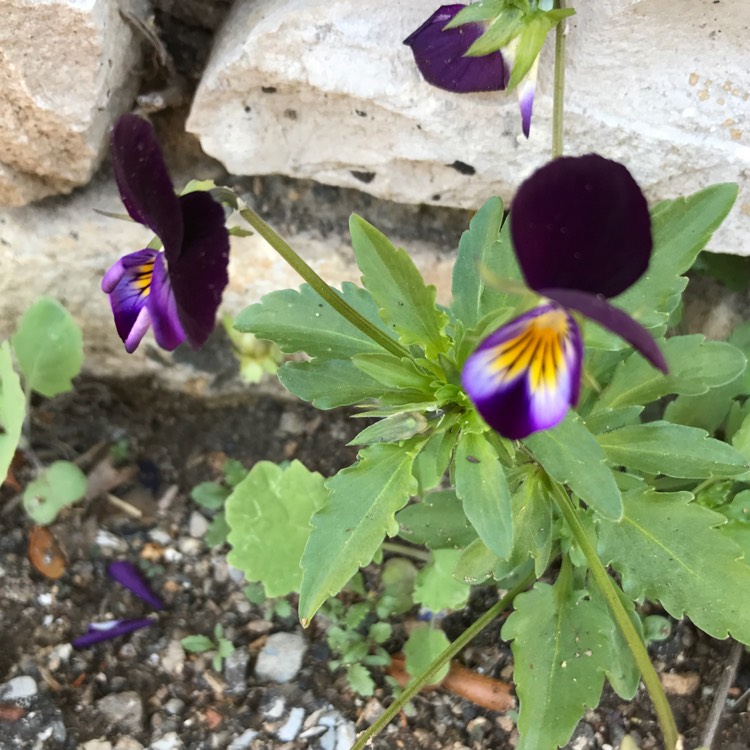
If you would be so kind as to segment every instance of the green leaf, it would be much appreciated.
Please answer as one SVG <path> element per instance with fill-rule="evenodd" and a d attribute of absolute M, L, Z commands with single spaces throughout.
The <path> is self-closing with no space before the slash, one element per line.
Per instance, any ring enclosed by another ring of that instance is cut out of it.
<path fill-rule="evenodd" d="M 447 23 L 444 29 L 454 28 L 466 23 L 491 20 L 503 11 L 505 4 L 505 0 L 480 0 L 479 2 L 473 3 L 463 8 L 451 21 Z"/>
<path fill-rule="evenodd" d="M 605 670 L 609 667 L 611 659 L 608 640 L 604 634 L 608 619 L 601 609 L 584 597 L 584 592 L 568 590 L 564 579 L 559 579 L 554 587 L 538 582 L 531 591 L 519 595 L 515 601 L 515 609 L 502 628 L 502 639 L 513 640 L 514 676 L 520 703 L 518 725 L 520 740 L 517 750 L 545 750 L 565 745 L 587 707 L 592 708 L 598 704 L 603 684 Z"/>
<path fill-rule="evenodd" d="M 447 350 L 449 342 L 443 335 L 449 318 L 435 305 L 435 287 L 426 285 L 415 265 L 404 250 L 395 248 L 385 236 L 357 215 L 352 215 L 349 226 L 356 260 L 363 275 L 362 281 L 379 308 L 379 313 L 388 330 L 396 333 L 404 346 L 418 345 L 423 347 L 428 358 L 432 358 Z"/>
<path fill-rule="evenodd" d="M 665 409 L 664 416 L 666 421 L 703 429 L 710 433 L 716 432 L 723 423 L 727 416 L 733 403 L 733 399 L 741 392 L 744 376 L 739 376 L 725 385 L 714 388 L 704 394 L 695 396 L 681 395 L 669 403 Z"/>
<path fill-rule="evenodd" d="M 210 547 L 214 547 L 222 545 L 226 543 L 230 529 L 227 523 L 225 513 L 222 511 L 215 515 L 204 535 L 204 541 Z"/>
<path fill-rule="evenodd" d="M 182 638 L 180 642 L 182 646 L 186 651 L 194 653 L 202 653 L 213 650 L 217 647 L 216 646 L 211 638 L 203 635 L 193 635 Z"/>
<path fill-rule="evenodd" d="M 611 471 L 607 465 L 604 451 L 595 438 L 575 413 L 569 412 L 564 421 L 551 430 L 541 431 L 529 436 L 524 442 L 551 477 L 558 482 L 567 484 L 574 493 L 596 511 L 609 518 L 618 519 L 622 512 L 622 502 L 620 492 Z"/>
<path fill-rule="evenodd" d="M 497 556 L 488 549 L 481 539 L 476 538 L 463 549 L 454 571 L 456 579 L 469 584 L 479 584 L 491 577 L 495 566 L 500 560 Z"/>
<path fill-rule="evenodd" d="M 502 49 L 523 29 L 524 21 L 522 12 L 515 8 L 505 8 L 491 21 L 484 34 L 472 44 L 465 54 L 466 57 L 483 56 Z"/>
<path fill-rule="evenodd" d="M 450 429 L 444 429 L 443 424 L 431 434 L 421 448 L 415 460 L 413 467 L 413 473 L 419 484 L 418 494 L 424 497 L 427 492 L 439 486 L 449 465 L 453 449 L 455 431 Z"/>
<path fill-rule="evenodd" d="M 225 503 L 226 519 L 230 529 L 228 540 L 232 548 L 226 557 L 229 563 L 243 572 L 248 580 L 258 580 L 263 583 L 267 596 L 276 597 L 299 591 L 302 576 L 300 561 L 310 533 L 310 519 L 313 513 L 322 506 L 326 498 L 323 476 L 311 471 L 294 459 L 285 470 L 268 461 L 258 462 L 234 490 Z"/>
<path fill-rule="evenodd" d="M 376 622 L 368 629 L 368 638 L 378 644 L 382 644 L 392 637 L 392 627 L 390 623 L 384 622 Z"/>
<path fill-rule="evenodd" d="M 379 599 L 376 608 L 377 615 L 383 619 L 392 615 L 398 615 L 408 611 L 413 607 L 412 593 L 417 570 L 413 562 L 405 558 L 395 557 L 387 560 L 383 565 L 381 575 L 382 594 Z"/>
<path fill-rule="evenodd" d="M 443 610 L 455 610 L 463 608 L 466 604 L 471 590 L 468 584 L 455 578 L 454 573 L 455 568 L 461 554 L 461 550 L 451 549 L 440 549 L 432 551 L 432 560 L 418 572 L 415 580 L 414 593 L 414 601 L 432 612 L 439 612 Z"/>
<path fill-rule="evenodd" d="M 24 314 L 11 340 L 17 361 L 25 380 L 26 387 L 49 398 L 72 389 L 72 378 L 79 374 L 83 360 L 82 336 L 80 328 L 67 311 L 53 299 L 41 297 Z"/>
<path fill-rule="evenodd" d="M 223 471 L 225 482 L 231 487 L 235 487 L 246 477 L 248 470 L 241 462 L 234 459 L 227 459 L 223 467 Z"/>
<path fill-rule="evenodd" d="M 225 502 L 231 491 L 230 489 L 216 482 L 204 482 L 195 486 L 191 491 L 190 496 L 196 503 L 205 508 L 215 510 L 223 508 Z"/>
<path fill-rule="evenodd" d="M 618 366 L 609 384 L 600 397 L 592 411 L 621 408 L 626 406 L 646 404 L 668 394 L 700 395 L 712 388 L 722 386 L 737 378 L 745 369 L 747 362 L 744 354 L 737 348 L 725 342 L 707 341 L 703 335 L 676 336 L 662 343 L 661 347 L 669 366 L 669 374 L 665 376 L 640 355 L 635 352 Z"/>
<path fill-rule="evenodd" d="M 420 393 L 422 401 L 432 396 L 431 384 L 433 380 L 432 376 L 421 371 L 417 368 L 412 360 L 405 358 L 398 358 L 388 353 L 380 352 L 358 355 L 351 359 L 356 368 L 383 385 L 390 388 L 407 390 L 413 393 Z"/>
<path fill-rule="evenodd" d="M 330 493 L 325 505 L 312 516 L 312 530 L 302 558 L 303 572 L 299 608 L 300 619 L 305 626 L 328 597 L 337 594 L 357 570 L 371 561 L 386 535 L 393 536 L 398 532 L 398 525 L 394 516 L 407 502 L 416 489 L 416 482 L 411 474 L 415 453 L 393 444 L 377 444 L 361 450 L 358 462 L 353 466 L 341 471 L 325 483 Z"/>
<path fill-rule="evenodd" d="M 712 276 L 724 286 L 733 291 L 741 292 L 747 289 L 750 284 L 750 264 L 747 257 L 722 253 L 711 252 L 699 255 L 693 267 L 694 272 L 703 273 Z"/>
<path fill-rule="evenodd" d="M 13 368 L 11 352 L 8 342 L 3 342 L 0 346 L 0 479 L 4 480 L 6 476 L 20 439 L 25 417 L 25 398 L 18 375 Z"/>
<path fill-rule="evenodd" d="M 698 254 L 727 215 L 737 197 L 737 184 L 726 183 L 712 186 L 689 196 L 659 203 L 651 211 L 653 238 L 654 242 L 651 262 L 644 276 L 624 293 L 614 299 L 613 303 L 629 313 L 644 326 L 659 335 L 663 334 L 670 316 L 677 307 L 687 281 L 682 275 L 692 266 Z M 628 346 L 622 339 L 600 328 L 592 328 L 587 334 L 587 345 L 608 349 L 620 349 Z"/>
<path fill-rule="evenodd" d="M 56 461 L 48 467 L 34 480 L 28 484 L 23 494 L 23 504 L 26 511 L 37 524 L 44 525 L 52 523 L 63 508 L 79 500 L 86 494 L 87 480 L 82 471 L 73 463 L 66 461 Z"/>
<path fill-rule="evenodd" d="M 306 352 L 310 357 L 345 359 L 360 353 L 382 351 L 381 347 L 331 307 L 308 284 L 303 284 L 298 291 L 289 289 L 273 292 L 263 297 L 261 301 L 246 308 L 235 319 L 235 329 L 245 333 L 254 333 L 257 337 L 275 342 L 284 353 Z M 341 291 L 333 290 L 352 307 L 377 326 L 386 330 L 380 321 L 375 304 L 367 291 L 349 282 L 344 282 Z"/>
<path fill-rule="evenodd" d="M 462 501 L 465 515 L 489 550 L 502 559 L 508 559 L 512 548 L 513 534 L 513 521 L 509 488 L 503 466 L 499 460 L 497 451 L 484 435 L 462 430 L 456 448 L 454 476 L 456 494 Z"/>
<path fill-rule="evenodd" d="M 598 440 L 612 465 L 621 465 L 650 474 L 664 474 L 668 476 L 683 478 L 729 477 L 744 473 L 749 468 L 746 459 L 730 445 L 708 437 L 706 432 L 700 429 L 659 421 L 650 423 L 624 427 L 598 436 Z"/>
<path fill-rule="evenodd" d="M 347 680 L 352 690 L 362 697 L 368 697 L 373 695 L 376 687 L 368 669 L 361 664 L 351 664 L 347 669 Z"/>
<path fill-rule="evenodd" d="M 417 677 L 429 667 L 436 658 L 450 645 L 450 641 L 442 630 L 438 630 L 426 623 L 420 623 L 413 628 L 403 649 L 406 659 L 406 670 L 412 678 Z M 439 684 L 447 675 L 451 664 L 445 663 L 435 675 L 433 684 Z"/>
<path fill-rule="evenodd" d="M 409 505 L 396 515 L 400 528 L 399 535 L 412 543 L 424 545 L 431 549 L 452 548 L 464 548 L 476 538 L 476 532 L 467 519 L 462 505 L 453 489 L 428 493 L 420 502 Z"/>
<path fill-rule="evenodd" d="M 692 494 L 685 492 L 661 493 L 650 490 L 627 493 L 624 497 L 624 517 L 617 523 L 599 518 L 599 552 L 605 564 L 612 564 L 622 575 L 624 589 L 633 599 L 645 597 L 659 601 L 672 616 L 679 620 L 686 615 L 701 629 L 715 638 L 724 639 L 729 634 L 746 644 L 750 643 L 750 568 L 742 559 L 741 549 L 717 528 L 727 521 L 722 515 L 691 502 Z"/>
<path fill-rule="evenodd" d="M 367 445 L 382 442 L 399 442 L 410 438 L 425 431 L 428 427 L 428 423 L 424 416 L 418 412 L 402 412 L 384 418 L 361 431 L 356 437 L 349 441 L 348 445 Z"/>

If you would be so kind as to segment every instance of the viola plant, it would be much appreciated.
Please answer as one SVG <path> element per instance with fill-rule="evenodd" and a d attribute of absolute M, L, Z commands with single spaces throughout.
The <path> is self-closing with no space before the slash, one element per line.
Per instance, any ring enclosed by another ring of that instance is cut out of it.
<path fill-rule="evenodd" d="M 496 196 L 479 209 L 459 242 L 449 306 L 440 305 L 408 255 L 362 218 L 353 215 L 349 232 L 362 283 L 329 287 L 252 208 L 240 207 L 240 214 L 306 281 L 300 288 L 273 292 L 237 315 L 235 328 L 272 342 L 293 359 L 280 364 L 277 375 L 289 392 L 323 410 L 347 406 L 370 421 L 351 442 L 360 448 L 355 464 L 326 479 L 294 461 L 283 467 L 261 461 L 211 501 L 224 506 L 230 561 L 271 598 L 298 594 L 300 619 L 304 626 L 367 565 L 408 557 L 422 566 L 410 580 L 406 602 L 437 611 L 463 608 L 472 585 L 488 582 L 507 594 L 435 658 L 353 746 L 360 750 L 425 684 L 437 681 L 449 660 L 504 610 L 514 607 L 498 634 L 512 645 L 521 750 L 552 750 L 567 743 L 586 708 L 597 705 L 605 680 L 623 700 L 634 697 L 642 679 L 653 701 L 666 749 L 676 750 L 679 732 L 645 644 L 642 602 L 677 618 L 688 617 L 708 635 L 750 643 L 750 515 L 750 380 L 746 373 L 750 336 L 743 328 L 728 342 L 706 341 L 702 335 L 674 335 L 688 270 L 736 201 L 737 185 L 721 184 L 649 207 L 626 165 L 592 154 L 543 165 L 521 185 L 508 212 Z M 132 351 L 152 323 L 158 343 L 170 349 L 184 339 L 198 347 L 209 333 L 226 276 L 226 244 L 211 194 L 196 201 L 204 245 L 185 196 L 175 197 L 150 127 L 128 117 L 113 132 L 117 180 L 128 213 L 161 237 L 164 253 L 151 246 L 121 259 L 105 277 L 120 335 Z M 499 86 L 531 76 L 546 33 L 557 25 L 553 155 L 561 156 L 563 35 L 559 23 L 570 11 L 532 0 L 485 0 L 469 7 L 445 6 L 407 40 L 427 80 L 468 92 Z M 417 637 L 442 649 L 448 638 L 422 627 Z"/>

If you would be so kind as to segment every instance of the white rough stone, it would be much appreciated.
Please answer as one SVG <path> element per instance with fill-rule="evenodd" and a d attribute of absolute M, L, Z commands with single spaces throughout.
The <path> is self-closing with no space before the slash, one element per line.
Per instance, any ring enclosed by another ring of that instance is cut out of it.
<path fill-rule="evenodd" d="M 0 0 L 0 177 L 0 205 L 21 205 L 54 193 L 67 192 L 89 180 L 104 153 L 108 128 L 115 117 L 129 107 L 136 93 L 137 79 L 133 72 L 139 60 L 140 46 L 119 10 L 141 13 L 141 0 Z"/>
<path fill-rule="evenodd" d="M 354 0 L 238 0 L 219 35 L 188 120 L 188 129 L 198 135 L 205 151 L 219 159 L 235 174 L 281 173 L 359 189 L 397 201 L 478 208 L 492 193 L 510 198 L 517 184 L 548 157 L 550 144 L 552 69 L 551 45 L 544 51 L 530 141 L 522 139 L 515 97 L 502 94 L 456 95 L 430 87 L 420 78 L 409 49 L 401 41 L 435 9 L 435 0 L 387 0 L 366 9 Z M 713 250 L 750 255 L 750 67 L 750 4 L 745 0 L 681 0 L 677 12 L 674 0 L 581 0 L 569 27 L 566 134 L 567 153 L 597 152 L 626 162 L 652 199 L 668 198 L 723 181 L 738 181 L 743 189 L 735 209 L 712 243 Z"/>
<path fill-rule="evenodd" d="M 297 633 L 287 633 L 279 632 L 269 636 L 266 642 L 258 656 L 255 668 L 255 673 L 258 678 L 282 683 L 291 681 L 300 670 L 307 645 L 303 637 Z"/>
<path fill-rule="evenodd" d="M 27 675 L 21 675 L 12 679 L 0 686 L 0 699 L 8 703 L 22 701 L 27 701 L 37 695 L 38 689 L 35 680 L 31 677 Z"/>

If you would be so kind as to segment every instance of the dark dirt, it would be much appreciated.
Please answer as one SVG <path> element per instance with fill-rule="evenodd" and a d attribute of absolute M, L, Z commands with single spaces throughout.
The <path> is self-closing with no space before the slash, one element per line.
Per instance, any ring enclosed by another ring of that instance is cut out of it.
<path fill-rule="evenodd" d="M 198 508 L 187 495 L 196 482 L 216 478 L 227 455 L 249 466 L 258 461 L 296 458 L 327 475 L 352 462 L 355 452 L 344 445 L 359 428 L 341 410 L 324 414 L 269 393 L 194 398 L 160 389 L 152 382 L 102 382 L 82 378 L 73 393 L 36 405 L 32 442 L 41 461 L 79 457 L 98 444 L 127 440 L 130 462 L 138 468 L 134 479 L 111 491 L 143 511 L 140 518 L 129 517 L 102 497 L 83 502 L 64 512 L 51 528 L 67 559 L 67 572 L 57 581 L 47 580 L 26 559 L 30 524 L 20 508 L 7 505 L 14 492 L 5 486 L 0 514 L 0 683 L 22 674 L 33 677 L 39 687 L 37 714 L 59 717 L 67 730 L 64 741 L 49 737 L 39 748 L 74 748 L 93 738 L 107 738 L 112 744 L 135 740 L 146 746 L 174 731 L 186 749 L 223 748 L 249 727 L 259 731 L 250 748 L 319 748 L 316 737 L 281 743 L 274 734 L 280 724 L 265 716 L 272 701 L 283 698 L 286 707 L 301 706 L 307 715 L 331 705 L 361 730 L 371 709 L 392 699 L 381 674 L 375 705 L 351 694 L 342 676 L 326 668 L 331 656 L 318 622 L 304 633 L 310 644 L 301 671 L 291 684 L 267 684 L 253 676 L 253 659 L 268 632 L 298 630 L 294 617 L 280 618 L 246 600 L 241 583 L 229 574 L 222 547 L 212 550 L 189 534 L 190 517 Z M 422 748 L 426 750 L 512 748 L 518 742 L 512 716 L 499 715 L 442 691 L 417 698 L 414 717 L 401 716 L 375 744 L 375 748 Z M 670 696 L 688 749 L 698 744 L 730 646 L 697 633 L 689 623 L 677 623 L 669 639 L 651 648 L 660 671 L 677 673 L 680 686 L 699 676 L 688 696 Z M 114 557 L 141 561 L 154 587 L 167 601 L 155 627 L 72 654 L 66 645 L 95 618 L 146 616 L 146 608 L 105 576 L 106 561 Z M 576 750 L 618 746 L 624 732 L 631 732 L 642 748 L 658 748 L 657 728 L 644 690 L 629 705 L 607 691 L 600 707 L 587 713 L 570 746 Z M 212 669 L 209 658 L 175 651 L 175 645 L 185 634 L 210 634 L 218 622 L 237 648 L 251 655 L 248 669 L 230 691 L 226 676 Z M 493 624 L 461 656 L 466 665 L 498 678 L 511 678 L 512 658 Z M 741 706 L 734 713 L 728 708 L 713 750 L 738 750 L 750 746 L 750 714 Z M 453 639 L 497 598 L 493 589 L 478 589 L 467 610 L 449 616 L 444 625 Z M 127 696 L 136 693 L 144 711 L 115 723 L 99 700 L 113 694 Z M 19 717 L 0 702 L 0 747 L 35 747 L 11 743 Z M 729 694 L 732 700 L 750 686 L 750 671 L 745 661 Z M 408 617 L 396 629 L 391 648 L 399 649 Z"/>

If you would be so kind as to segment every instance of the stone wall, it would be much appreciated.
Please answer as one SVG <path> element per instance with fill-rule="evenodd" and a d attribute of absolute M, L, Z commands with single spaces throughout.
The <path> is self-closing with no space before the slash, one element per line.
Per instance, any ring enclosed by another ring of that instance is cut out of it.
<path fill-rule="evenodd" d="M 155 116 L 179 177 L 278 174 L 359 190 L 382 200 L 474 209 L 495 192 L 509 199 L 518 183 L 548 157 L 551 114 L 551 49 L 544 50 L 530 141 L 522 137 L 515 99 L 502 94 L 456 95 L 433 89 L 422 81 L 402 40 L 436 8 L 435 0 L 387 0 L 369 4 L 353 0 L 235 0 L 180 0 L 0 0 L 0 205 L 0 258 L 0 335 L 7 335 L 21 310 L 39 293 L 51 294 L 65 301 L 84 324 L 95 363 L 121 357 L 104 296 L 98 293 L 99 275 L 123 252 L 146 244 L 140 228 L 101 217 L 93 209 L 120 210 L 107 166 L 91 181 L 105 156 L 108 127 L 120 113 L 136 108 L 148 115 L 162 108 L 178 110 Z M 742 190 L 735 210 L 711 243 L 714 250 L 750 256 L 750 4 L 745 0 L 580 0 L 568 28 L 566 148 L 570 154 L 594 150 L 627 163 L 653 200 L 693 191 L 714 182 L 738 181 Z M 232 282 L 226 301 L 232 312 L 275 286 L 298 283 L 253 237 L 233 247 Z M 343 229 L 326 233 L 326 203 L 319 207 L 320 224 L 296 233 L 293 220 L 279 227 L 335 281 L 356 277 Z M 454 250 L 455 236 L 440 243 L 419 243 L 419 256 L 445 294 L 445 274 L 433 255 Z M 394 232 L 411 249 L 418 240 L 406 227 Z M 336 201 L 362 202 L 346 191 Z M 208 160 L 185 131 L 197 137 Z M 371 205 L 386 215 L 388 203 Z M 443 220 L 438 212 L 430 215 L 438 227 Z M 70 197 L 45 198 L 77 189 Z"/>

